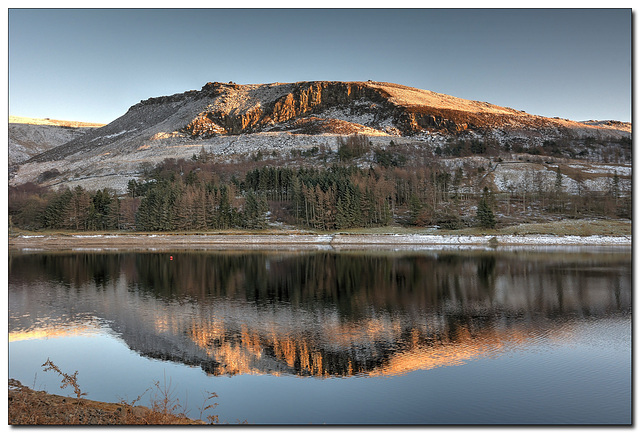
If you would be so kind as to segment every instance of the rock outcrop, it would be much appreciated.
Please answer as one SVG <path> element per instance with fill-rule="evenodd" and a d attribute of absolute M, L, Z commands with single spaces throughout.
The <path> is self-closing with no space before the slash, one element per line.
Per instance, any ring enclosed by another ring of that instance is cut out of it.
<path fill-rule="evenodd" d="M 326 82 L 302 82 L 293 84 L 290 91 L 272 100 L 255 99 L 254 104 L 244 107 L 230 107 L 226 102 L 235 98 L 234 94 L 243 89 L 241 85 L 216 83 L 207 83 L 201 90 L 202 96 L 210 98 L 221 98 L 222 100 L 208 106 L 206 110 L 200 113 L 180 131 L 195 136 L 209 136 L 219 134 L 236 134 L 258 132 L 306 115 L 319 113 L 323 110 L 338 106 L 348 106 L 355 101 L 366 101 L 375 105 L 377 109 L 393 113 L 395 107 L 388 103 L 386 95 L 379 89 L 368 86 L 364 83 Z"/>

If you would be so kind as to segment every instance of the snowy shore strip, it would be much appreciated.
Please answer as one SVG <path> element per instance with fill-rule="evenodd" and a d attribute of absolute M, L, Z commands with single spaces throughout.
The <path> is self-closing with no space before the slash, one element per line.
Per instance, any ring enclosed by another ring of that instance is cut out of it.
<path fill-rule="evenodd" d="M 432 246 L 436 245 L 459 246 L 487 246 L 491 247 L 527 245 L 536 246 L 632 246 L 632 236 L 604 236 L 600 235 L 586 236 L 569 235 L 565 236 L 545 235 L 455 235 L 415 234 L 329 234 L 325 235 L 305 234 L 287 234 L 116 234 L 94 235 L 56 235 L 18 236 L 9 238 L 9 246 L 21 248 L 48 247 L 90 247 L 97 246 L 110 248 L 127 247 L 171 246 L 184 248 L 221 245 L 228 246 L 261 246 L 267 248 L 274 245 L 284 245 L 297 246 L 301 245 L 338 246 L 392 246 L 397 245 Z"/>
<path fill-rule="evenodd" d="M 491 246 L 506 245 L 623 245 L 631 245 L 631 236 L 578 236 L 574 235 L 568 236 L 542 235 L 499 235 L 495 236 L 487 235 L 482 236 L 460 235 L 383 235 L 363 236 L 335 235 L 332 244 L 347 244 L 351 243 L 362 244 L 406 244 L 429 245 L 487 245 Z"/>

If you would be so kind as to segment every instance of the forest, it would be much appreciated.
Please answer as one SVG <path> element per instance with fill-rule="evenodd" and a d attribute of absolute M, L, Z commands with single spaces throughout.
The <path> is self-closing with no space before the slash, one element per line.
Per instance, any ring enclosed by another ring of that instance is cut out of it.
<path fill-rule="evenodd" d="M 373 146 L 367 137 L 355 135 L 338 139 L 337 151 L 316 147 L 284 156 L 255 154 L 240 160 L 224 161 L 204 150 L 189 159 L 169 159 L 146 169 L 142 178 L 129 180 L 127 193 L 120 195 L 109 189 L 89 191 L 79 186 L 73 189 L 55 190 L 31 183 L 13 187 L 9 191 L 9 214 L 11 227 L 28 230 L 61 229 L 80 231 L 200 231 L 234 229 L 260 230 L 276 225 L 325 231 L 386 226 L 392 224 L 419 227 L 435 226 L 449 230 L 471 227 L 494 228 L 515 223 L 577 217 L 631 218 L 631 196 L 621 190 L 618 174 L 611 175 L 607 191 L 592 191 L 584 187 L 570 194 L 563 187 L 563 176 L 580 176 L 567 164 L 559 164 L 562 159 L 573 155 L 562 155 L 556 143 L 527 151 L 526 158 L 550 157 L 558 160 L 555 182 L 544 182 L 532 171 L 530 178 L 504 192 L 496 191 L 487 178 L 492 163 L 507 158 L 512 150 L 477 141 L 458 141 L 433 151 L 428 147 L 389 145 L 385 147 Z M 483 155 L 487 165 L 461 157 Z M 457 157 L 462 164 L 452 165 L 450 160 Z"/>

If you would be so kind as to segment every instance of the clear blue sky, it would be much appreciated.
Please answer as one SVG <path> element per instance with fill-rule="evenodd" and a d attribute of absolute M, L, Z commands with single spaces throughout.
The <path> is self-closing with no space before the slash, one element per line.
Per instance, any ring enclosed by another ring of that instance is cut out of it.
<path fill-rule="evenodd" d="M 232 10 L 210 9 L 9 9 L 9 111 L 11 115 L 109 123 L 126 112 L 130 106 L 148 98 L 199 89 L 209 80 L 245 84 L 315 80 L 388 81 L 474 100 L 481 100 L 549 117 L 557 116 L 574 120 L 605 119 L 631 121 L 631 49 L 632 9 L 340 9 L 246 9 Z"/>

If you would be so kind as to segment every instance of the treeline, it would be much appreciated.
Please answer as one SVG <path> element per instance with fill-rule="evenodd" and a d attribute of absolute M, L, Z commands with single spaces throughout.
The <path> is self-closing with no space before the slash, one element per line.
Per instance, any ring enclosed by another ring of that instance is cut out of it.
<path fill-rule="evenodd" d="M 9 210 L 10 224 L 23 228 L 33 230 L 48 228 L 78 230 L 113 230 L 126 228 L 122 221 L 122 215 L 127 205 L 121 207 L 123 202 L 113 191 L 101 190 L 91 193 L 79 186 L 72 190 L 54 191 L 30 183 L 10 188 L 9 197 Z"/>
<path fill-rule="evenodd" d="M 354 136 L 339 141 L 337 159 L 327 163 L 327 148 L 293 164 L 276 160 L 255 159 L 233 163 L 217 163 L 204 152 L 189 160 L 170 159 L 147 170 L 143 178 L 129 181 L 127 194 L 119 195 L 107 189 L 92 192 L 81 188 L 54 191 L 32 184 L 9 188 L 9 222 L 16 227 L 33 230 L 46 229 L 89 230 L 190 231 L 222 230 L 235 228 L 262 229 L 272 222 L 323 230 L 384 226 L 393 223 L 414 226 L 438 226 L 449 230 L 471 226 L 493 227 L 547 215 L 573 217 L 598 216 L 631 218 L 631 196 L 622 193 L 617 174 L 611 178 L 609 191 L 588 191 L 578 173 L 569 172 L 571 166 L 556 169 L 555 183 L 545 178 L 540 171 L 525 172 L 518 183 L 506 184 L 504 193 L 492 193 L 488 175 L 497 166 L 487 158 L 485 165 L 468 161 L 452 165 L 424 147 L 390 145 L 386 147 L 373 146 L 363 137 Z M 577 178 L 578 192 L 568 195 L 563 185 L 563 175 Z M 469 142 L 470 148 L 480 152 L 476 144 Z"/>
<path fill-rule="evenodd" d="M 120 229 L 132 229 L 144 231 L 201 230 L 238 228 L 258 229 L 266 227 L 270 215 L 281 222 L 323 230 L 383 226 L 395 219 L 408 224 L 428 224 L 436 222 L 439 205 L 449 200 L 448 185 L 450 176 L 444 171 L 427 167 L 417 171 L 394 167 L 373 167 L 365 169 L 354 166 L 333 165 L 327 168 L 300 167 L 296 168 L 266 166 L 249 170 L 242 180 L 232 176 L 227 182 L 197 166 L 185 174 L 168 169 L 177 161 L 169 161 L 156 168 L 149 178 L 142 182 L 130 181 L 128 195 L 119 198 L 113 191 L 101 190 L 92 193 L 80 187 L 60 191 L 52 191 L 30 184 L 12 188 L 9 211 L 13 225 L 28 229 L 111 230 Z M 403 215 L 410 208 L 410 216 Z M 448 213 L 446 205 L 441 210 Z"/>

